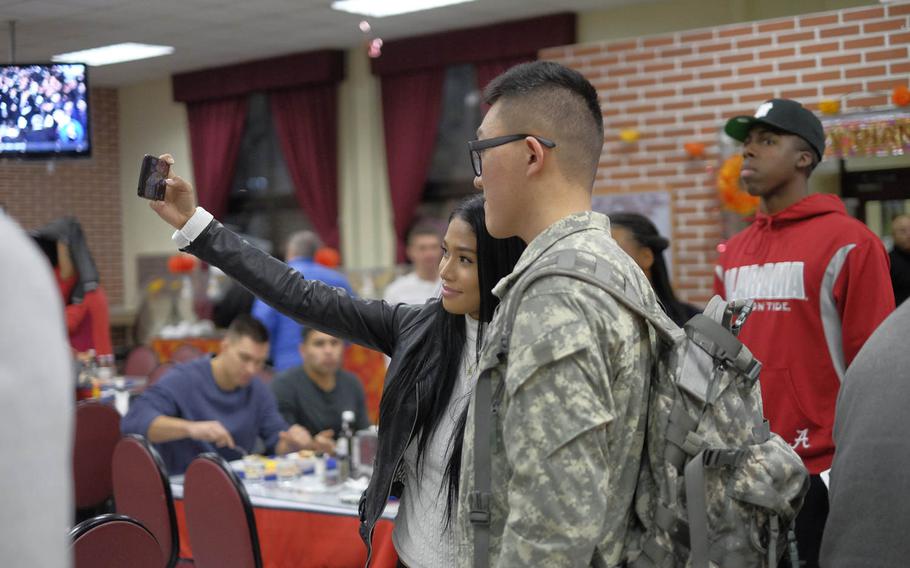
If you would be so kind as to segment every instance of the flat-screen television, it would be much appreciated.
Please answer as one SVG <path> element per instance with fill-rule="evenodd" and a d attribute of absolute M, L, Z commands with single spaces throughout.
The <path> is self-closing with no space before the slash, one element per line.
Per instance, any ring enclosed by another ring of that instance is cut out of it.
<path fill-rule="evenodd" d="M 90 114 L 86 65 L 75 63 L 0 65 L 0 157 L 28 157 L 89 156 L 91 151 L 90 134 Z"/>

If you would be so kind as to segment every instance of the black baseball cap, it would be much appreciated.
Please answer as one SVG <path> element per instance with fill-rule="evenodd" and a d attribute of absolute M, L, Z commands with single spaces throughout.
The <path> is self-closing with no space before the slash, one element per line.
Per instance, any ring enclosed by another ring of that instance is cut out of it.
<path fill-rule="evenodd" d="M 754 125 L 759 124 L 765 125 L 777 130 L 802 137 L 815 151 L 820 161 L 823 157 L 825 146 L 825 134 L 820 120 L 809 110 L 796 101 L 787 99 L 771 99 L 761 104 L 753 116 L 737 116 L 730 119 L 726 124 L 724 129 L 726 134 L 738 141 L 744 141 L 748 133 Z"/>

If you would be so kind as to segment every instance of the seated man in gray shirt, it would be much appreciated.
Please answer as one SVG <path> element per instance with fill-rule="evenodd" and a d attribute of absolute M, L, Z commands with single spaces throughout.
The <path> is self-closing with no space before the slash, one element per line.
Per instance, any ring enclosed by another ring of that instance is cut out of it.
<path fill-rule="evenodd" d="M 354 431 L 368 428 L 370 424 L 365 405 L 365 391 L 357 377 L 341 369 L 344 347 L 343 342 L 337 338 L 304 326 L 301 335 L 300 352 L 304 362 L 302 366 L 290 369 L 277 376 L 271 386 L 277 400 L 279 411 L 288 423 L 301 425 L 313 435 L 318 448 L 329 453 L 334 450 L 334 438 L 341 433 L 342 426 L 342 412 L 349 410 L 354 412 L 355 418 L 352 427 Z"/>

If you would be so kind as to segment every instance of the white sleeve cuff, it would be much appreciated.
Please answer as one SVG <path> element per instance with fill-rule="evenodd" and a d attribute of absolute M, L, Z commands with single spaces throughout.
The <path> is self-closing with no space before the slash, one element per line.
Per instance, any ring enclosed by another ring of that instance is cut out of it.
<path fill-rule="evenodd" d="M 213 215 L 201 207 L 197 207 L 194 213 L 184 226 L 173 233 L 172 239 L 177 245 L 178 249 L 182 249 L 190 245 L 202 232 L 210 223 L 214 219 Z"/>

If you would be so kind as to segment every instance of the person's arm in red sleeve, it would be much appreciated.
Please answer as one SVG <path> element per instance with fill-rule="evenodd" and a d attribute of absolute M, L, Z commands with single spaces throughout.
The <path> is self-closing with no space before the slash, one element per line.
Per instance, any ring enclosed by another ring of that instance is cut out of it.
<path fill-rule="evenodd" d="M 62 297 L 65 308 L 65 318 L 68 334 L 73 334 L 89 312 L 84 303 L 74 304 L 69 303 L 72 291 L 77 281 L 76 275 L 70 276 L 66 278 L 61 277 L 60 271 L 60 267 L 55 267 L 54 272 L 55 278 Z"/>
<path fill-rule="evenodd" d="M 84 302 L 79 304 L 70 304 L 65 306 L 65 314 L 67 329 L 69 334 L 73 334 L 78 327 L 89 313 L 87 305 Z"/>
<path fill-rule="evenodd" d="M 102 287 L 99 287 L 94 290 L 86 293 L 82 305 L 86 306 L 88 312 L 91 316 L 92 338 L 96 355 L 107 355 L 112 354 L 112 350 L 110 330 L 108 300 Z"/>
<path fill-rule="evenodd" d="M 890 263 L 883 245 L 878 239 L 871 238 L 860 243 L 848 253 L 845 264 L 834 285 L 834 299 L 841 317 L 842 338 L 845 363 L 848 368 L 853 359 L 868 338 L 885 318 L 896 308 L 890 277 Z"/>

